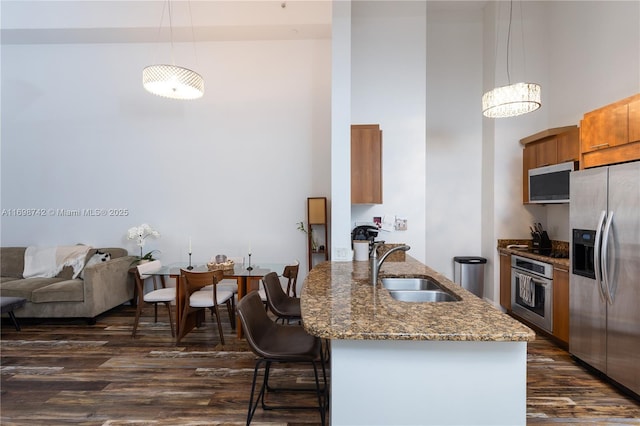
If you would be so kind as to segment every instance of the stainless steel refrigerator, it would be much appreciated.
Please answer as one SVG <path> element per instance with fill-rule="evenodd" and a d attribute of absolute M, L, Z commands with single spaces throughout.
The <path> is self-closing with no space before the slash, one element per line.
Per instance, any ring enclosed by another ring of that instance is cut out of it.
<path fill-rule="evenodd" d="M 640 161 L 629 163 L 572 172 L 570 176 L 570 225 L 571 231 L 570 254 L 571 267 L 570 284 L 570 353 L 608 376 L 615 381 L 640 395 Z"/>

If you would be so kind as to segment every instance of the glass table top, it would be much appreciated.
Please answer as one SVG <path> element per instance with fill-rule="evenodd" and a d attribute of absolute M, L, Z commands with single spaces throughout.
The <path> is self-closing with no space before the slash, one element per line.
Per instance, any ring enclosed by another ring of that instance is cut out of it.
<path fill-rule="evenodd" d="M 248 264 L 242 264 L 238 263 L 234 265 L 234 270 L 223 270 L 224 276 L 231 277 L 254 276 L 261 277 L 273 271 L 281 275 L 287 263 L 264 263 L 252 264 L 250 270 Z M 171 263 L 173 264 L 162 265 L 162 267 L 152 272 L 145 272 L 145 274 L 152 275 L 163 275 L 176 276 L 180 275 L 180 269 L 187 269 L 188 264 L 182 263 Z M 206 264 L 195 264 L 191 270 L 193 272 L 206 272 L 208 269 Z"/>

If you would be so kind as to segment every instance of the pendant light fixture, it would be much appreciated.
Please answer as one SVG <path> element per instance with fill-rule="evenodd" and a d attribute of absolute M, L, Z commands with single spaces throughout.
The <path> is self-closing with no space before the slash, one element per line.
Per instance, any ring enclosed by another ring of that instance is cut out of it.
<path fill-rule="evenodd" d="M 185 100 L 196 99 L 202 97 L 204 93 L 204 82 L 202 76 L 195 71 L 179 66 L 175 65 L 173 50 L 173 34 L 171 2 L 167 0 L 169 21 L 171 56 L 172 64 L 159 64 L 148 66 L 143 69 L 143 87 L 151 93 L 160 96 L 173 99 Z M 192 37 L 193 35 L 193 22 L 191 21 Z M 193 37 L 194 51 L 195 53 L 195 37 Z M 190 1 L 189 3 L 189 14 L 191 18 Z M 163 10 L 162 18 L 164 18 L 164 8 Z"/>
<path fill-rule="evenodd" d="M 541 89 L 539 84 L 522 82 L 511 84 L 509 68 L 509 56 L 512 18 L 513 0 L 510 0 L 509 23 L 506 48 L 506 62 L 508 85 L 496 88 L 484 94 L 482 98 L 482 103 L 483 115 L 490 118 L 499 118 L 512 117 L 528 113 L 538 109 L 541 105 Z"/>

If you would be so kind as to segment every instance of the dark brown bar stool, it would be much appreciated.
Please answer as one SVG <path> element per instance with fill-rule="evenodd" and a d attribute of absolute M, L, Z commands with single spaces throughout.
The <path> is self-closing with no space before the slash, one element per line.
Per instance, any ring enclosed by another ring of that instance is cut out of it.
<path fill-rule="evenodd" d="M 237 307 L 247 342 L 252 350 L 258 357 L 255 366 L 246 424 L 250 426 L 251 420 L 260 401 L 263 410 L 286 409 L 319 409 L 322 425 L 324 425 L 328 406 L 328 392 L 324 359 L 320 338 L 310 335 L 302 327 L 277 324 L 268 316 L 258 293 L 254 291 L 242 298 Z M 270 368 L 273 362 L 280 363 L 309 363 L 313 366 L 315 381 L 315 389 L 272 388 L 268 384 Z M 271 392 L 284 391 L 298 392 L 303 391 L 311 391 L 316 392 L 319 406 L 286 406 L 282 405 L 270 406 L 265 404 L 264 398 L 267 391 Z M 256 383 L 259 370 L 264 364 L 264 376 L 262 385 L 254 403 Z M 319 384 L 318 363 L 322 367 L 323 385 Z"/>
<path fill-rule="evenodd" d="M 299 298 L 289 296 L 285 293 L 275 272 L 271 272 L 264 276 L 263 281 L 267 302 L 268 309 L 277 317 L 277 320 L 282 320 L 283 322 L 296 321 L 301 321 L 301 307 Z"/>

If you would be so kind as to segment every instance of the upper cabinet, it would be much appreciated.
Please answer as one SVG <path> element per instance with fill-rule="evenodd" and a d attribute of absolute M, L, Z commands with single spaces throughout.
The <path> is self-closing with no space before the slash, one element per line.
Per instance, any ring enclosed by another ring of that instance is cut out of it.
<path fill-rule="evenodd" d="M 530 169 L 562 163 L 570 161 L 578 161 L 580 152 L 579 145 L 579 130 L 577 126 L 567 126 L 558 128 L 549 129 L 520 140 L 520 144 L 524 145 L 523 154 L 523 203 L 529 203 L 528 173 Z"/>
<path fill-rule="evenodd" d="M 629 142 L 640 142 L 640 94 L 636 99 L 629 102 L 628 107 L 629 129 Z"/>
<path fill-rule="evenodd" d="M 584 114 L 581 124 L 580 142 L 581 156 L 581 168 L 586 168 L 635 160 L 640 159 L 640 93 L 633 96 Z"/>
<path fill-rule="evenodd" d="M 352 204 L 382 204 L 382 133 L 378 124 L 372 124 L 370 125 L 351 125 L 351 200 Z"/>

